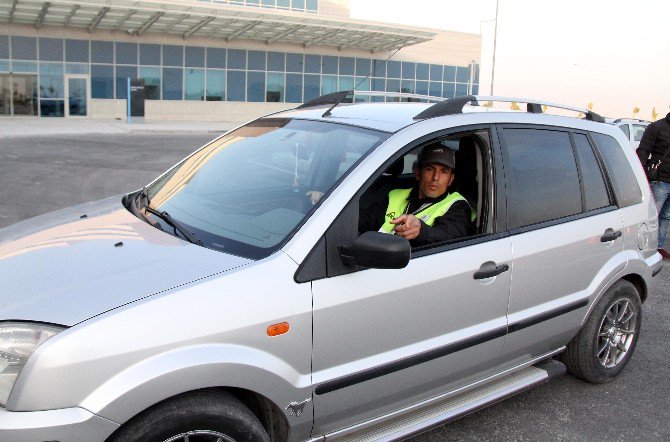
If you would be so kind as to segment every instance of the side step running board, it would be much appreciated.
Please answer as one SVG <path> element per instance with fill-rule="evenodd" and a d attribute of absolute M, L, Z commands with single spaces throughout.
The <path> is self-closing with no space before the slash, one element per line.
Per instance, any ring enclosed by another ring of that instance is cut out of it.
<path fill-rule="evenodd" d="M 565 366 L 561 363 L 552 359 L 548 359 L 536 365 L 526 367 L 507 376 L 496 379 L 477 388 L 458 395 L 438 400 L 416 410 L 361 429 L 360 431 L 326 435 L 325 440 L 330 441 L 389 441 L 402 439 L 455 419 L 499 401 L 549 380 L 566 372 Z"/>

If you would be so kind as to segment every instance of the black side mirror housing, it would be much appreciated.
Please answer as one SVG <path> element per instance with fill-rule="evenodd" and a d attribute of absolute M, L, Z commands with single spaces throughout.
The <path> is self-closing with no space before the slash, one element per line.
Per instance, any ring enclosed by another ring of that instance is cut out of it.
<path fill-rule="evenodd" d="M 356 265 L 369 268 L 390 269 L 397 269 L 406 267 L 409 262 L 411 254 L 411 247 L 407 239 L 394 235 L 378 232 L 370 232 L 364 233 L 350 243 L 344 244 L 338 247 L 339 256 L 343 264 L 348 265 Z"/>

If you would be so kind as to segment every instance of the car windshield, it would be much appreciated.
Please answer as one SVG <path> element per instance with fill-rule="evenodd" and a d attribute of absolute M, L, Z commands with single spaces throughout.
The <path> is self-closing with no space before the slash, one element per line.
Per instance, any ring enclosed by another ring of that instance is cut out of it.
<path fill-rule="evenodd" d="M 190 229 L 206 247 L 256 259 L 269 255 L 286 241 L 312 210 L 317 201 L 364 155 L 388 137 L 388 133 L 331 123 L 290 119 L 262 119 L 251 123 L 220 137 L 185 159 L 156 180 L 146 189 L 152 209 L 168 213 L 173 218 Z"/>

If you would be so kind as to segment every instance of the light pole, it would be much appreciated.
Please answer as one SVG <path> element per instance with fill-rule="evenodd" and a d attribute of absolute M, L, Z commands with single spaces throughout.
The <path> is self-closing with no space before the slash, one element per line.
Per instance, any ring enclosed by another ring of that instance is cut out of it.
<path fill-rule="evenodd" d="M 495 70 L 496 50 L 497 39 L 498 19 L 498 8 L 499 0 L 496 0 L 495 28 L 494 31 L 493 51 L 492 66 L 491 78 L 490 91 L 490 95 L 493 96 L 494 86 L 494 76 Z"/>

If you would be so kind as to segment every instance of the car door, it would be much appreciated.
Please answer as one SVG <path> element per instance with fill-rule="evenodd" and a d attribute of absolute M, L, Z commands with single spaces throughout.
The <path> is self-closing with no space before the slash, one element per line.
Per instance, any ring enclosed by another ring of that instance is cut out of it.
<path fill-rule="evenodd" d="M 513 248 L 513 277 L 509 305 L 509 333 L 506 340 L 503 360 L 510 365 L 540 357 L 565 345 L 577 332 L 585 315 L 589 301 L 613 276 L 624 268 L 626 262 L 615 258 L 623 252 L 622 219 L 604 179 L 603 169 L 593 149 L 592 141 L 586 133 L 556 128 L 507 126 L 499 131 L 502 142 L 507 194 L 507 220 Z"/>
<path fill-rule="evenodd" d="M 337 219 L 326 236 L 329 277 L 312 281 L 313 299 L 313 330 L 314 436 L 326 434 L 385 415 L 476 381 L 492 373 L 501 356 L 506 328 L 506 313 L 512 272 L 504 271 L 497 276 L 474 279 L 486 261 L 508 269 L 512 253 L 510 239 L 491 230 L 457 242 L 414 252 L 406 268 L 398 269 L 345 269 L 337 256 L 337 245 L 357 234 L 350 229 L 357 217 L 359 201 L 355 198 Z"/>

